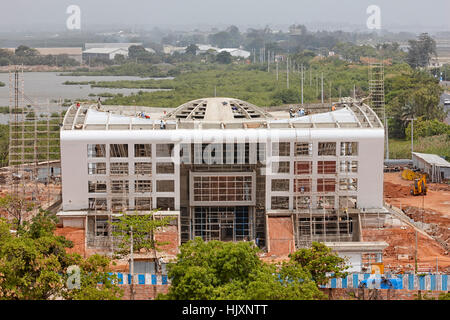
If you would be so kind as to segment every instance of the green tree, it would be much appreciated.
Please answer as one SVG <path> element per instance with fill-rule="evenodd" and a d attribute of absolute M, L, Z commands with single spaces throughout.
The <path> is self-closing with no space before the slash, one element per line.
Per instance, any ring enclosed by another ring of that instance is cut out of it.
<path fill-rule="evenodd" d="M 168 225 L 173 218 L 171 217 L 166 217 L 159 219 L 155 219 L 154 212 L 146 214 L 122 214 L 117 220 L 112 223 L 113 231 L 113 235 L 117 241 L 115 254 L 117 259 L 130 256 L 131 252 L 136 253 L 145 253 L 154 252 L 154 260 L 155 270 L 158 270 L 158 262 L 156 258 L 156 252 L 160 249 L 157 247 L 167 244 L 166 242 L 160 242 L 155 239 L 155 232 Z M 130 291 L 132 299 L 134 298 L 134 283 L 132 283 L 130 287 Z M 130 261 L 130 265 L 134 264 L 134 261 Z"/>
<path fill-rule="evenodd" d="M 190 54 L 195 56 L 196 55 L 198 50 L 199 50 L 199 47 L 195 44 L 190 44 L 186 49 L 186 54 Z"/>
<path fill-rule="evenodd" d="M 232 57 L 230 53 L 226 51 L 221 51 L 223 52 L 218 53 L 216 57 L 216 62 L 224 64 L 230 64 L 232 61 Z"/>
<path fill-rule="evenodd" d="M 168 266 L 171 286 L 167 295 L 159 295 L 158 299 L 174 299 L 205 300 L 228 299 L 254 299 L 263 300 L 267 299 L 280 300 L 284 299 L 291 300 L 322 299 L 326 297 L 321 293 L 308 270 L 304 268 L 294 260 L 281 264 L 268 264 L 261 261 L 258 255 L 259 250 L 252 242 L 236 242 L 238 243 L 214 241 L 204 242 L 200 237 L 182 245 L 177 258 L 177 262 Z"/>
<path fill-rule="evenodd" d="M 281 104 L 298 103 L 300 99 L 299 97 L 299 93 L 294 89 L 282 89 L 277 91 L 273 94 L 273 98 L 276 102 L 276 104 Z"/>
<path fill-rule="evenodd" d="M 436 119 L 442 121 L 445 114 L 443 107 L 440 103 L 440 97 L 443 91 L 439 84 L 438 80 L 423 71 L 414 71 L 407 67 L 409 69 L 403 69 L 401 73 L 393 77 L 387 78 L 385 83 L 386 91 L 386 108 L 388 116 L 392 118 L 389 124 L 389 129 L 390 137 L 405 138 L 405 129 L 409 123 L 407 119 L 414 115 L 414 117 L 423 117 L 424 120 L 431 120 Z"/>
<path fill-rule="evenodd" d="M 126 59 L 124 55 L 118 54 L 114 56 L 114 62 L 115 64 L 119 64 L 120 65 L 125 63 L 126 61 Z"/>
<path fill-rule="evenodd" d="M 301 249 L 290 255 L 291 261 L 300 264 L 302 267 L 310 272 L 314 281 L 319 285 L 324 285 L 329 281 L 328 273 L 332 273 L 334 277 L 344 277 L 348 274 L 344 271 L 348 268 L 345 259 L 340 257 L 336 254 L 332 253 L 331 249 L 322 243 L 313 242 L 311 248 Z"/>
<path fill-rule="evenodd" d="M 113 236 L 117 238 L 116 248 L 117 246 L 116 253 L 117 257 L 129 256 L 131 248 L 131 242 L 133 245 L 133 252 L 137 253 L 142 252 L 152 252 L 156 253 L 160 246 L 166 245 L 168 243 L 155 240 L 155 232 L 167 226 L 174 218 L 170 217 L 156 218 L 154 216 L 155 211 L 147 214 L 138 214 L 137 212 L 133 214 L 122 214 L 117 220 L 112 223 L 113 229 Z"/>
<path fill-rule="evenodd" d="M 211 44 L 216 46 L 220 48 L 233 48 L 238 47 L 241 45 L 242 41 L 242 36 L 239 31 L 239 29 L 235 26 L 229 26 L 225 31 L 221 31 L 217 33 L 209 35 L 208 39 Z"/>
<path fill-rule="evenodd" d="M 73 243 L 60 236 L 55 236 L 54 231 L 56 227 L 55 217 L 46 212 L 41 211 L 29 222 L 25 222 L 14 235 L 10 232 L 11 225 L 4 220 L 0 220 L 0 299 L 17 300 L 75 299 L 119 299 L 121 295 L 121 290 L 115 283 L 115 277 L 109 274 L 110 260 L 105 257 L 94 255 L 86 260 L 77 254 L 67 254 L 66 249 L 72 247 Z M 69 279 L 68 267 L 77 266 L 80 271 L 80 284 L 78 288 L 70 289 L 67 284 Z M 101 287 L 97 284 L 101 282 Z"/>
<path fill-rule="evenodd" d="M 417 68 L 429 66 L 428 65 L 431 59 L 432 55 L 436 55 L 436 44 L 435 40 L 428 35 L 428 33 L 422 33 L 417 40 L 408 40 L 409 48 L 407 58 L 407 63 L 413 68 Z"/>
<path fill-rule="evenodd" d="M 15 49 L 15 55 L 21 57 L 31 57 L 38 56 L 39 54 L 39 53 L 36 49 L 32 48 L 22 45 L 21 45 Z"/>
<path fill-rule="evenodd" d="M 448 293 L 441 293 L 438 298 L 440 300 L 450 300 L 450 292 L 446 292 Z"/>
<path fill-rule="evenodd" d="M 157 55 L 146 50 L 143 46 L 138 46 L 134 45 L 129 47 L 129 59 L 140 63 L 146 63 L 144 64 L 151 63 L 159 63 L 162 61 L 161 60 Z"/>
<path fill-rule="evenodd" d="M 9 60 L 13 57 L 14 53 L 11 51 L 7 49 L 0 49 L 0 58 L 5 58 Z"/>
<path fill-rule="evenodd" d="M 129 54 L 129 58 L 132 59 L 140 58 L 148 53 L 143 46 L 131 45 L 128 50 Z"/>
<path fill-rule="evenodd" d="M 419 117 L 414 124 L 414 139 L 421 137 L 425 137 L 446 134 L 450 134 L 450 125 L 449 125 L 436 119 L 430 120 L 424 120 L 423 117 Z M 407 140 L 411 140 L 411 124 L 410 121 L 408 125 L 405 129 L 405 135 Z"/>
<path fill-rule="evenodd" d="M 0 198 L 0 206 L 8 215 L 16 226 L 17 230 L 20 227 L 23 221 L 30 213 L 35 207 L 32 201 L 8 194 Z"/>

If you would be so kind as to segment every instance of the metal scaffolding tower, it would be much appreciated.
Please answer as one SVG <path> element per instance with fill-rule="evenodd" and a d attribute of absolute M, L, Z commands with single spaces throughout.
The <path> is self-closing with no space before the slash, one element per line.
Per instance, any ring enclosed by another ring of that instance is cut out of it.
<path fill-rule="evenodd" d="M 39 207 L 46 209 L 61 198 L 57 186 L 61 183 L 52 161 L 60 159 L 59 143 L 59 130 L 62 120 L 59 108 L 51 113 L 49 103 L 39 105 L 25 95 L 24 90 L 23 70 L 15 69 L 10 75 L 9 81 L 10 95 L 9 130 L 9 151 L 8 158 L 11 178 L 10 189 L 10 194 L 18 203 L 16 214 L 21 214 L 24 210 L 29 211 L 31 207 Z M 55 193 L 58 199 L 54 199 Z"/>
<path fill-rule="evenodd" d="M 370 60 L 369 65 L 369 81 L 370 101 L 370 105 L 372 109 L 376 112 L 379 118 L 384 124 L 386 119 L 385 114 L 385 102 L 384 79 L 384 66 L 383 62 L 376 61 Z"/>
<path fill-rule="evenodd" d="M 384 65 L 383 61 L 373 60 L 369 60 L 369 82 L 370 100 L 369 104 L 376 113 L 383 124 L 385 128 L 385 143 L 386 159 L 390 158 L 389 157 L 388 137 L 387 126 L 387 122 L 385 110 L 385 100 L 384 77 Z"/>

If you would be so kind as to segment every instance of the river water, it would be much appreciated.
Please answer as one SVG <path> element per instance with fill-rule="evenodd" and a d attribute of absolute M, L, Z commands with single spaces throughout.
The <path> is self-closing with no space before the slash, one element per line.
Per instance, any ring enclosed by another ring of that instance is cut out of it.
<path fill-rule="evenodd" d="M 25 72 L 23 75 L 25 97 L 26 95 L 25 104 L 32 104 L 30 101 L 40 104 L 48 104 L 50 101 L 50 111 L 55 111 L 59 109 L 56 104 L 51 102 L 52 100 L 67 99 L 73 100 L 80 99 L 87 99 L 91 93 L 97 94 L 106 93 L 129 95 L 141 91 L 150 92 L 162 90 L 158 89 L 121 89 L 99 88 L 91 88 L 90 85 L 64 85 L 63 83 L 67 81 L 75 81 L 79 82 L 86 81 L 106 81 L 129 80 L 162 79 L 165 78 L 145 78 L 126 76 L 59 76 L 59 72 Z M 6 83 L 4 87 L 0 87 L 0 106 L 9 106 L 9 73 L 0 73 L 0 82 Z M 9 114 L 0 114 L 0 124 L 6 124 L 9 118 Z M 90 99 L 96 99 L 94 96 Z"/>

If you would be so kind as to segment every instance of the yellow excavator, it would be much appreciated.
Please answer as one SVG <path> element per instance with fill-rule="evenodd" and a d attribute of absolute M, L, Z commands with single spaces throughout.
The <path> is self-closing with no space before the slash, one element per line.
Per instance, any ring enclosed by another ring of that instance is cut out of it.
<path fill-rule="evenodd" d="M 426 195 L 427 193 L 426 174 L 422 174 L 420 178 L 418 178 L 414 179 L 414 183 L 412 188 L 411 191 L 411 195 L 417 196 L 422 195 Z"/>
<path fill-rule="evenodd" d="M 401 175 L 404 180 L 409 180 L 411 181 L 416 179 L 420 179 L 422 176 L 422 174 L 420 172 L 411 170 L 412 169 L 404 169 Z"/>

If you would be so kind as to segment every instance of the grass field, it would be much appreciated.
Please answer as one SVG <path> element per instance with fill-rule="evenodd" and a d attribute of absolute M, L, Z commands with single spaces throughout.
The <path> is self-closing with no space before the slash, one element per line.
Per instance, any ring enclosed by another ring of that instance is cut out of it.
<path fill-rule="evenodd" d="M 287 78 L 285 70 L 280 70 L 278 80 L 274 68 L 269 72 L 258 67 L 243 65 L 211 65 L 210 67 L 179 74 L 172 80 L 150 80 L 128 81 L 98 82 L 92 86 L 110 88 L 137 88 L 172 89 L 171 91 L 161 92 L 142 92 L 129 96 L 117 96 L 105 102 L 106 104 L 135 105 L 141 105 L 155 107 L 176 107 L 190 100 L 211 96 L 234 97 L 263 107 L 279 105 L 289 103 L 299 103 L 301 99 L 300 87 L 301 79 L 299 72 L 290 72 L 289 77 L 289 89 L 287 89 Z M 359 92 L 367 91 L 367 67 L 360 65 L 356 65 L 350 68 L 346 65 L 335 65 L 331 63 L 324 64 L 316 63 L 304 75 L 304 103 L 311 103 L 317 102 L 321 100 L 320 86 L 320 74 L 324 74 L 324 100 L 329 102 L 330 96 L 336 99 L 340 96 L 348 96 L 352 94 L 354 84 Z"/>
<path fill-rule="evenodd" d="M 414 152 L 437 154 L 446 158 L 446 160 L 450 160 L 450 135 L 442 135 L 426 137 L 422 137 L 414 140 Z M 391 159 L 411 159 L 411 140 L 403 140 L 389 139 L 389 153 Z"/>

